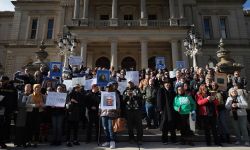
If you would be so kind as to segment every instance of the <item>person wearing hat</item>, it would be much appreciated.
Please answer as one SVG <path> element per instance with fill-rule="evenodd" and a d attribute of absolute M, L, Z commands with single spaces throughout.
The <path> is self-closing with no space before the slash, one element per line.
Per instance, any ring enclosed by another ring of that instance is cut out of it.
<path fill-rule="evenodd" d="M 116 148 L 115 137 L 112 124 L 113 120 L 119 116 L 120 108 L 120 101 L 119 96 L 116 92 L 116 109 L 109 110 L 107 109 L 100 109 L 100 116 L 102 120 L 102 127 L 103 127 L 106 138 L 106 142 L 103 143 L 102 146 L 105 147 L 109 146 L 112 149 Z M 109 82 L 106 87 L 106 91 L 109 92 L 115 92 L 112 82 Z"/>
<path fill-rule="evenodd" d="M 171 82 L 170 80 L 165 80 L 162 88 L 159 89 L 157 95 L 157 108 L 161 115 L 160 129 L 162 130 L 162 143 L 164 144 L 168 144 L 168 133 L 169 131 L 171 135 L 170 139 L 172 143 L 175 143 L 176 141 L 176 132 L 175 132 L 177 121 L 177 117 L 179 116 L 172 106 L 173 106 L 174 99 L 176 95 L 172 87 Z"/>
<path fill-rule="evenodd" d="M 13 113 L 17 111 L 17 105 L 18 93 L 16 89 L 13 85 L 14 84 L 10 84 L 10 81 L 8 77 L 6 76 L 2 76 L 0 80 L 0 147 L 2 148 L 6 148 L 5 142 L 9 140 L 10 138 L 10 128 L 11 118 L 13 115 Z"/>
<path fill-rule="evenodd" d="M 80 145 L 79 141 L 78 140 L 78 133 L 79 123 L 81 119 L 81 115 L 82 111 L 86 106 L 85 102 L 86 98 L 86 97 L 82 91 L 81 89 L 82 87 L 78 84 L 76 84 L 73 89 L 71 93 L 69 95 L 69 100 L 66 105 L 67 109 L 67 124 L 68 122 L 67 130 L 66 134 L 67 144 L 68 147 L 72 147 L 71 131 L 73 130 L 73 144 L 76 145 Z"/>
<path fill-rule="evenodd" d="M 136 140 L 139 145 L 142 144 L 143 129 L 142 126 L 142 95 L 138 87 L 136 87 L 132 81 L 130 81 L 128 82 L 128 86 L 125 90 L 123 94 L 123 100 L 126 105 L 126 116 L 127 120 L 128 128 L 129 139 L 130 143 L 134 142 L 134 131 L 133 133 L 134 127 L 137 131 L 137 138 Z"/>

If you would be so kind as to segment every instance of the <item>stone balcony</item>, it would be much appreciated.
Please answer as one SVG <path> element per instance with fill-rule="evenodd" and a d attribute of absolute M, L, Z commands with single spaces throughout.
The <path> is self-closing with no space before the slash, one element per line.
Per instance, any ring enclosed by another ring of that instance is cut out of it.
<path fill-rule="evenodd" d="M 117 24 L 116 26 L 112 25 L 113 21 L 112 23 L 113 20 L 97 20 L 79 19 L 73 19 L 73 26 L 79 26 L 88 28 L 103 28 L 107 27 L 107 28 L 111 27 L 124 28 L 137 28 L 141 27 L 154 28 L 161 28 L 173 26 L 187 26 L 187 22 L 184 20 L 182 20 L 176 19 L 176 25 L 171 25 L 171 24 L 170 20 L 146 20 L 146 23 L 142 24 L 141 21 L 142 20 L 117 20 Z"/>

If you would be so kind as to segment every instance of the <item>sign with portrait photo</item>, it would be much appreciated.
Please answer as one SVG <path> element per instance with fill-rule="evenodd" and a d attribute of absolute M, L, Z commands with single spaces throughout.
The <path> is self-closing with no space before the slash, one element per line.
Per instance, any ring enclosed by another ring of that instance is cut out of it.
<path fill-rule="evenodd" d="M 103 87 L 107 85 L 110 79 L 110 71 L 108 70 L 98 70 L 97 73 L 97 85 L 102 86 Z"/>
<path fill-rule="evenodd" d="M 55 77 L 62 77 L 62 63 L 60 62 L 50 62 L 50 78 Z"/>
<path fill-rule="evenodd" d="M 185 62 L 183 61 L 176 61 L 176 68 L 179 69 L 185 68 Z"/>
<path fill-rule="evenodd" d="M 101 109 L 104 109 L 102 110 L 106 109 L 108 110 L 112 109 L 116 109 L 116 92 L 101 92 Z"/>
<path fill-rule="evenodd" d="M 223 91 L 227 90 L 227 74 L 223 73 L 216 73 L 215 76 L 215 81 L 218 85 L 219 86 L 219 90 L 223 90 Z"/>
<path fill-rule="evenodd" d="M 165 61 L 165 57 L 156 57 L 155 60 L 156 65 L 156 69 L 165 69 L 166 67 Z"/>
<path fill-rule="evenodd" d="M 67 96 L 67 93 L 52 92 L 48 92 L 47 98 L 46 101 L 46 106 L 58 107 L 62 107 L 62 109 L 65 105 Z"/>

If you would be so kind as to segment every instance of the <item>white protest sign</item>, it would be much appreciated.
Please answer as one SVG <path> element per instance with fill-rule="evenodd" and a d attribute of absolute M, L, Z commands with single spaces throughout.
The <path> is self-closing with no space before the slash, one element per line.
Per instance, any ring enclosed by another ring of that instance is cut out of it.
<path fill-rule="evenodd" d="M 68 91 L 73 88 L 72 84 L 72 80 L 65 80 L 64 79 L 63 84 L 66 85 L 66 88 Z"/>
<path fill-rule="evenodd" d="M 94 79 L 85 80 L 85 84 L 84 89 L 87 90 L 91 90 L 92 89 L 92 85 L 95 84 L 97 84 L 97 79 L 96 78 L 92 78 Z"/>
<path fill-rule="evenodd" d="M 128 71 L 127 73 L 126 71 L 126 76 L 125 77 L 127 80 L 127 82 L 131 81 L 136 85 L 138 86 L 139 84 L 139 72 L 137 71 Z"/>
<path fill-rule="evenodd" d="M 69 65 L 83 65 L 83 60 L 81 56 L 70 56 L 69 59 Z"/>
<path fill-rule="evenodd" d="M 127 86 L 127 82 L 118 82 L 118 89 L 122 94 L 124 92 Z"/>
<path fill-rule="evenodd" d="M 62 107 L 64 107 L 66 102 L 67 94 L 67 93 L 50 92 L 49 92 L 48 93 L 46 101 L 46 106 Z"/>
<path fill-rule="evenodd" d="M 75 78 L 72 78 L 72 85 L 73 87 L 78 84 L 81 86 L 85 85 L 85 77 L 79 77 Z"/>
<path fill-rule="evenodd" d="M 101 109 L 105 109 L 109 110 L 112 109 L 116 109 L 116 93 L 114 92 L 101 92 Z"/>
<path fill-rule="evenodd" d="M 176 76 L 176 71 L 169 71 L 169 77 L 171 78 L 175 78 Z"/>

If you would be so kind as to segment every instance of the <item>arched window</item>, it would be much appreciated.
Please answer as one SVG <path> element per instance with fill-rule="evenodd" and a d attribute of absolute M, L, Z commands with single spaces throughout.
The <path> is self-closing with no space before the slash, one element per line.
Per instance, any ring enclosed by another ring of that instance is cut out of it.
<path fill-rule="evenodd" d="M 121 66 L 123 69 L 130 70 L 136 70 L 136 63 L 135 59 L 134 59 L 131 57 L 126 57 L 122 60 L 121 65 Z"/>
<path fill-rule="evenodd" d="M 97 59 L 95 65 L 97 67 L 103 67 L 101 68 L 105 67 L 107 69 L 111 68 L 110 67 L 110 60 L 106 57 L 101 57 Z"/>
<path fill-rule="evenodd" d="M 156 57 L 154 55 L 152 58 L 151 56 L 148 60 L 148 67 L 151 69 L 155 69 L 156 63 L 155 64 L 155 59 Z"/>

